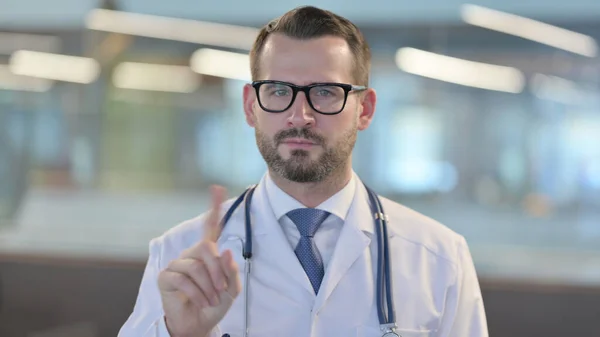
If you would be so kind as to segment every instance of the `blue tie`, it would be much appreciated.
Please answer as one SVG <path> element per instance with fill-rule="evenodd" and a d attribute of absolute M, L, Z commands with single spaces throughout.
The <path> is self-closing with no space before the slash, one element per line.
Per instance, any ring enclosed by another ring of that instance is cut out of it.
<path fill-rule="evenodd" d="M 310 208 L 303 208 L 290 211 L 287 215 L 296 225 L 301 235 L 299 242 L 295 250 L 295 252 L 309 279 L 315 292 L 317 294 L 324 275 L 324 265 L 320 254 L 314 242 L 313 237 L 318 228 L 329 215 L 326 211 Z"/>

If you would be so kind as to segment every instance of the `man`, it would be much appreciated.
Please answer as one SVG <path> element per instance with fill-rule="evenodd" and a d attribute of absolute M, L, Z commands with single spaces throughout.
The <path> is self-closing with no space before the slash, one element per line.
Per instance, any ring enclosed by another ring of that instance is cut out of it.
<path fill-rule="evenodd" d="M 359 30 L 349 21 L 333 13 L 312 7 L 300 7 L 287 13 L 270 23 L 260 31 L 250 55 L 253 84 L 246 85 L 243 92 L 245 119 L 255 129 L 257 145 L 269 169 L 256 188 L 251 206 L 253 252 L 251 273 L 245 290 L 245 274 L 240 274 L 245 230 L 244 204 L 237 209 L 224 228 L 220 224 L 221 217 L 232 204 L 232 200 L 224 202 L 225 190 L 219 187 L 212 188 L 212 206 L 210 211 L 175 227 L 150 243 L 150 255 L 133 312 L 120 331 L 120 337 L 159 336 L 244 336 L 246 315 L 248 336 L 382 336 L 378 312 L 377 251 L 379 241 L 367 189 L 352 170 L 352 152 L 358 132 L 369 127 L 375 112 L 376 94 L 368 85 L 370 66 L 370 50 Z M 385 198 L 381 198 L 388 221 L 389 258 L 397 332 L 400 336 L 487 337 L 487 327 L 481 295 L 471 256 L 464 238 L 435 221 Z M 248 300 L 240 293 L 249 290 Z"/>

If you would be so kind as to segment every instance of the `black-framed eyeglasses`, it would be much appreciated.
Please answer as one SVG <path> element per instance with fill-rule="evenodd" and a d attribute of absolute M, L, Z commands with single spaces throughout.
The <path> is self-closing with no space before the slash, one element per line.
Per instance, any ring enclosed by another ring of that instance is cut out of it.
<path fill-rule="evenodd" d="M 316 83 L 304 86 L 300 86 L 287 82 L 271 80 L 265 80 L 261 81 L 255 81 L 251 83 L 255 89 L 259 104 L 262 109 L 268 112 L 275 113 L 280 113 L 285 111 L 291 107 L 294 102 L 298 92 L 304 92 L 308 102 L 312 109 L 322 114 L 331 115 L 338 114 L 344 109 L 348 95 L 351 91 L 355 92 L 364 91 L 368 87 L 349 84 L 339 83 Z"/>

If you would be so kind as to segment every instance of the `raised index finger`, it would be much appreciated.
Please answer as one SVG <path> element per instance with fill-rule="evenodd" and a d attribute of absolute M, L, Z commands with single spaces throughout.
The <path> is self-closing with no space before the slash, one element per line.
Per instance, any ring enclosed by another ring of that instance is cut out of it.
<path fill-rule="evenodd" d="M 205 231 L 204 236 L 204 240 L 211 241 L 216 243 L 221 233 L 222 229 L 220 225 L 220 216 L 221 206 L 224 200 L 226 192 L 226 189 L 221 186 L 215 185 L 211 187 L 211 208 L 207 217 L 206 221 L 204 225 Z"/>

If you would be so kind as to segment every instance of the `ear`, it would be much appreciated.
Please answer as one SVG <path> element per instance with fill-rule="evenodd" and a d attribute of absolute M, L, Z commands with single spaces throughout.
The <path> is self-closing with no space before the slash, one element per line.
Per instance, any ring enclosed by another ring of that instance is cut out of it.
<path fill-rule="evenodd" d="M 253 107 L 256 101 L 256 95 L 255 90 L 250 84 L 246 84 L 243 88 L 243 106 L 246 119 L 248 126 L 255 127 L 255 116 Z"/>
<path fill-rule="evenodd" d="M 369 88 L 361 94 L 360 106 L 359 108 L 361 109 L 359 117 L 358 128 L 360 131 L 367 129 L 371 123 L 375 112 L 376 104 L 376 93 L 374 89 Z"/>

